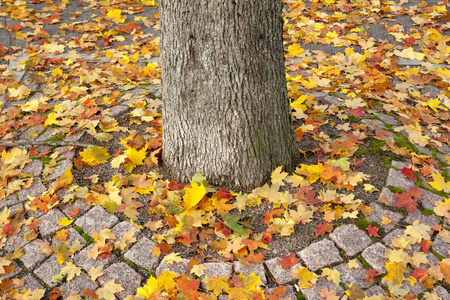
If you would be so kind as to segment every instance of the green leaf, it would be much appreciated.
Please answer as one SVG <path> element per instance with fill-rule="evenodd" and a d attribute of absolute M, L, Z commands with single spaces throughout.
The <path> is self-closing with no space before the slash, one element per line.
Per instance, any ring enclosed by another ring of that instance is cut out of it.
<path fill-rule="evenodd" d="M 245 232 L 244 228 L 240 225 L 239 226 L 238 222 L 242 217 L 243 216 L 233 215 L 228 214 L 223 217 L 224 223 L 225 225 L 240 235 L 244 235 L 245 233 Z"/>

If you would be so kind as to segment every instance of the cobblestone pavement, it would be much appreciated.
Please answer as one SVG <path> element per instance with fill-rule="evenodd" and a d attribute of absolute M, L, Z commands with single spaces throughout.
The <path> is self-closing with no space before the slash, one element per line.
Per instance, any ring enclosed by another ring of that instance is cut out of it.
<path fill-rule="evenodd" d="M 31 180 L 26 186 L 0 201 L 0 212 L 21 221 L 29 219 L 29 226 L 14 235 L 4 235 L 1 241 L 0 257 L 13 256 L 15 250 L 22 249 L 23 254 L 14 258 L 13 271 L 1 276 L 0 280 L 13 279 L 23 280 L 20 290 L 32 291 L 42 289 L 48 293 L 56 287 L 62 292 L 62 298 L 68 298 L 72 292 L 95 291 L 114 279 L 124 289 L 114 295 L 120 299 L 136 294 L 136 289 L 144 285 L 151 274 L 161 275 L 167 270 L 180 274 L 189 274 L 189 259 L 184 258 L 179 262 L 170 264 L 153 253 L 156 243 L 137 226 L 100 206 L 90 205 L 83 199 L 71 201 L 74 197 L 70 190 L 60 190 L 57 198 L 69 197 L 65 204 L 46 212 L 29 209 L 28 202 L 35 197 L 41 195 L 64 177 L 74 166 L 76 152 L 73 147 L 52 147 L 41 145 L 37 152 L 48 151 L 57 158 L 51 168 L 41 160 L 30 160 L 20 173 L 27 174 Z M 429 186 L 425 179 L 415 181 L 400 171 L 410 165 L 400 161 L 392 161 L 384 188 L 380 192 L 378 200 L 370 203 L 365 218 L 371 224 L 377 224 L 381 229 L 378 236 L 371 236 L 354 224 L 341 224 L 333 229 L 330 234 L 295 253 L 300 261 L 289 269 L 283 268 L 279 263 L 281 256 L 259 263 L 247 265 L 237 262 L 205 262 L 204 276 L 228 276 L 238 273 L 258 275 L 268 288 L 267 293 L 280 284 L 288 287 L 283 299 L 303 297 L 309 300 L 322 299 L 323 287 L 336 292 L 337 297 L 344 297 L 345 292 L 355 287 L 365 291 L 367 296 L 380 295 L 379 300 L 386 296 L 386 281 L 378 279 L 372 280 L 367 276 L 368 270 L 386 275 L 386 251 L 393 251 L 405 235 L 412 235 L 405 231 L 408 225 L 418 228 L 427 228 L 439 226 L 450 227 L 447 219 L 436 215 L 433 211 L 438 203 L 446 203 L 445 198 Z M 70 143 L 81 139 L 85 131 L 67 132 L 38 125 L 19 133 L 14 141 L 29 143 L 36 141 L 45 141 L 52 137 L 62 135 L 62 140 Z M 376 116 L 367 116 L 361 120 L 373 133 L 378 132 L 388 143 L 399 136 L 409 137 L 407 131 L 393 132 L 392 126 L 401 124 L 391 114 L 379 112 Z M 449 236 L 432 234 L 430 238 L 430 251 L 423 252 L 420 267 L 428 269 L 436 267 L 442 261 L 450 258 Z M 156 99 L 161 97 L 160 85 L 149 85 L 138 89 L 127 91 L 127 97 L 118 98 L 118 105 L 107 107 L 109 117 L 119 118 L 130 112 L 130 104 L 144 95 L 151 95 Z M 450 299 L 447 282 L 441 280 L 431 289 L 408 275 L 397 287 L 419 298 L 427 291 L 435 294 L 442 299 Z M 116 251 L 105 257 L 92 257 L 92 250 L 96 245 L 92 239 L 91 232 L 99 232 L 109 228 L 116 241 L 125 243 L 120 251 Z M 300 286 L 291 272 L 304 267 L 313 272 L 328 268 L 339 273 L 341 282 L 337 284 L 322 277 L 312 286 Z M 420 197 L 415 200 L 420 209 L 408 213 L 395 207 L 395 192 L 407 191 L 418 185 Z M 64 254 L 64 244 L 69 245 L 73 252 L 66 249 L 66 254 L 81 271 L 71 280 L 59 280 L 53 276 L 64 272 L 58 256 L 50 246 Z M 24 66 L 17 69 L 17 63 L 29 57 L 25 53 L 8 67 L 8 71 L 16 74 L 14 79 L 34 90 L 40 90 Z M 416 144 L 417 155 L 433 158 L 448 167 L 450 147 L 444 145 L 438 149 L 430 149 Z M 315 100 L 328 105 L 342 104 L 343 100 L 340 96 L 319 92 L 314 94 Z M 415 67 L 418 61 L 402 59 L 398 64 L 407 67 Z M 438 97 L 440 90 L 436 88 L 429 88 L 429 100 Z M 104 271 L 100 277 L 92 276 L 93 268 L 100 268 Z M 67 235 L 66 243 L 55 237 L 64 230 Z M 4 101 L 2 109 L 6 110 L 17 104 Z M 29 101 L 40 98 L 44 94 L 36 92 Z M 35 228 L 35 237 L 30 236 L 29 228 Z M 159 58 L 152 58 L 145 62 L 154 62 Z M 227 295 L 221 295 L 219 299 L 226 299 Z M 16 46 L 12 40 L 10 47 Z M 87 54 L 84 59 L 91 60 Z M 295 60 L 286 62 L 292 64 Z"/>

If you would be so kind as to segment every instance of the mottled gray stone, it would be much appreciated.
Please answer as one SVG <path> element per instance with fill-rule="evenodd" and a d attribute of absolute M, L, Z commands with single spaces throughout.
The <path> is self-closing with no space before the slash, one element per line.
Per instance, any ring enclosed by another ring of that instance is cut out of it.
<path fill-rule="evenodd" d="M 444 202 L 444 197 L 437 195 L 426 190 L 421 189 L 423 193 L 419 199 L 421 202 L 423 207 L 428 208 L 426 209 L 434 210 L 434 209 L 436 202 Z"/>
<path fill-rule="evenodd" d="M 48 285 L 51 287 L 54 287 L 58 284 L 56 283 L 51 282 L 53 275 L 58 274 L 60 273 L 64 265 L 60 265 L 55 255 L 53 255 L 47 260 L 39 267 L 34 271 L 35 275 L 36 275 Z"/>
<path fill-rule="evenodd" d="M 96 206 L 93 208 L 83 216 L 76 221 L 74 224 L 82 228 L 85 233 L 95 232 L 99 232 L 104 229 L 112 227 L 113 225 L 117 223 L 118 219 L 116 216 L 110 214 L 104 209 L 100 206 Z"/>
<path fill-rule="evenodd" d="M 39 226 L 39 231 L 42 236 L 47 237 L 53 234 L 58 230 L 64 227 L 58 224 L 58 221 L 61 221 L 65 216 L 59 209 L 55 208 L 54 208 L 38 219 L 41 223 Z"/>
<path fill-rule="evenodd" d="M 86 132 L 83 130 L 79 131 L 78 131 L 74 133 L 69 136 L 70 135 L 65 136 L 64 140 L 70 142 L 74 142 L 80 140 L 80 139 L 83 135 Z"/>
<path fill-rule="evenodd" d="M 445 258 L 450 258 L 450 245 L 446 243 L 438 236 L 437 236 L 433 242 L 432 249 L 433 250 L 435 251 Z"/>
<path fill-rule="evenodd" d="M 420 153 L 425 154 L 427 155 L 432 156 L 432 153 L 428 148 L 422 147 L 421 146 L 416 144 L 415 146 L 418 148 L 419 152 Z"/>
<path fill-rule="evenodd" d="M 369 297 L 375 296 L 377 295 L 382 296 L 386 296 L 386 294 L 384 290 L 378 285 L 376 285 L 366 290 L 365 291 L 366 296 Z"/>
<path fill-rule="evenodd" d="M 369 128 L 373 131 L 384 128 L 384 124 L 380 121 L 375 119 L 365 119 L 361 120 L 361 123 L 368 125 Z"/>
<path fill-rule="evenodd" d="M 25 235 L 28 231 L 28 228 L 26 227 L 22 227 L 21 231 L 18 234 L 11 236 L 8 237 L 4 248 L 7 252 L 12 252 L 14 251 L 16 247 L 22 247 L 30 242 L 31 241 L 25 241 L 24 239 Z"/>
<path fill-rule="evenodd" d="M 123 299 L 128 295 L 136 294 L 136 289 L 141 286 L 142 276 L 125 263 L 120 262 L 114 264 L 110 266 L 104 270 L 104 274 L 98 278 L 99 284 L 103 285 L 110 281 L 114 279 L 116 284 L 121 284 L 124 290 L 116 295 L 119 299 Z"/>
<path fill-rule="evenodd" d="M 325 103 L 330 105 L 334 105 L 339 106 L 343 104 L 341 103 L 343 102 L 339 101 L 337 97 L 328 95 L 328 96 L 323 97 L 322 100 Z"/>
<path fill-rule="evenodd" d="M 90 288 L 91 290 L 95 290 L 100 287 L 99 286 L 96 282 L 92 281 L 85 273 L 81 272 L 81 274 L 75 277 L 69 282 L 64 283 L 59 289 L 63 291 L 64 291 L 63 297 L 67 297 L 71 292 L 76 291 L 80 293 L 82 295 L 83 291 L 87 288 Z"/>
<path fill-rule="evenodd" d="M 115 225 L 111 231 L 116 237 L 116 241 L 118 241 L 122 239 L 124 234 L 131 231 L 135 232 L 134 237 L 138 240 L 141 235 L 141 231 L 128 221 L 123 221 L 116 225 Z"/>
<path fill-rule="evenodd" d="M 279 263 L 280 258 L 276 257 L 265 262 L 266 265 L 273 277 L 278 284 L 284 284 L 296 279 L 297 278 L 292 275 L 292 270 L 297 270 L 303 267 L 300 262 L 288 269 L 286 269 L 281 265 Z"/>
<path fill-rule="evenodd" d="M 174 273 L 176 273 L 180 275 L 183 274 L 188 274 L 188 269 L 189 259 L 182 258 L 183 262 L 177 263 L 169 264 L 164 260 L 163 259 L 156 269 L 156 275 L 158 276 L 165 272 L 164 271 L 168 270 Z"/>
<path fill-rule="evenodd" d="M 388 205 L 393 206 L 395 202 L 394 195 L 388 188 L 384 187 L 383 187 L 380 193 L 379 200 L 381 202 Z"/>
<path fill-rule="evenodd" d="M 371 222 L 375 222 L 382 227 L 387 232 L 391 231 L 394 227 L 403 217 L 401 214 L 385 209 L 383 209 L 383 207 L 378 204 L 374 202 L 373 202 L 368 206 L 373 209 L 370 216 L 366 217 L 367 221 Z M 382 224 L 383 217 L 384 217 L 392 221 L 392 222 L 386 225 Z"/>
<path fill-rule="evenodd" d="M 44 129 L 41 125 L 36 125 L 26 130 L 20 135 L 20 139 L 22 140 L 29 141 L 34 141 L 37 137 Z"/>
<path fill-rule="evenodd" d="M 78 240 L 83 246 L 87 243 L 85 239 L 73 228 L 69 228 L 68 230 L 69 232 L 67 240 L 65 242 L 70 248 L 73 244 L 75 242 Z M 57 239 L 52 239 L 52 244 L 54 247 L 58 247 L 62 242 L 61 240 Z"/>
<path fill-rule="evenodd" d="M 109 116 L 115 118 L 129 111 L 129 106 L 125 105 L 119 105 L 115 106 L 110 109 Z"/>
<path fill-rule="evenodd" d="M 1 200 L 0 201 L 0 209 L 2 212 L 4 207 L 9 207 L 13 205 L 16 205 L 19 201 L 16 196 L 16 193 L 14 193 Z"/>
<path fill-rule="evenodd" d="M 20 203 L 12 206 L 11 206 L 8 208 L 10 212 L 10 218 L 14 217 L 18 212 L 19 214 L 19 211 L 23 211 L 23 204 Z"/>
<path fill-rule="evenodd" d="M 38 281 L 38 280 L 34 278 L 34 276 L 30 273 L 28 274 L 22 278 L 25 282 L 25 284 L 19 288 L 18 287 L 19 292 L 23 290 L 33 291 L 37 289 L 45 289 Z"/>
<path fill-rule="evenodd" d="M 74 259 L 74 263 L 78 266 L 82 267 L 86 272 L 89 272 L 92 267 L 96 268 L 101 265 L 104 267 L 110 263 L 115 260 L 116 256 L 117 255 L 113 254 L 109 258 L 103 259 L 99 257 L 96 258 L 98 259 L 89 259 L 88 256 L 88 252 L 92 250 L 95 246 L 95 243 L 93 243 L 75 255 Z"/>
<path fill-rule="evenodd" d="M 33 160 L 27 165 L 25 167 L 21 172 L 23 174 L 30 174 L 34 176 L 39 176 L 43 170 L 43 165 L 42 161 L 36 159 L 34 160 Z"/>
<path fill-rule="evenodd" d="M 382 240 L 384 244 L 392 248 L 393 248 L 392 242 L 394 238 L 400 238 L 404 233 L 404 229 L 396 229 L 385 236 Z"/>
<path fill-rule="evenodd" d="M 40 195 L 46 191 L 46 187 L 42 184 L 39 178 L 35 178 L 31 187 L 18 191 L 19 201 L 29 200 L 27 196 L 33 197 L 33 198 Z"/>
<path fill-rule="evenodd" d="M 73 150 L 68 150 L 67 147 L 58 147 L 53 150 L 53 153 L 55 153 L 59 152 L 59 158 L 66 158 L 66 160 L 73 160 L 75 156 L 75 151 Z"/>
<path fill-rule="evenodd" d="M 414 185 L 414 182 L 410 180 L 404 175 L 399 171 L 392 168 L 389 169 L 388 177 L 386 181 L 386 185 L 395 187 L 400 188 L 404 191 L 410 190 Z"/>
<path fill-rule="evenodd" d="M 233 264 L 234 272 L 243 274 L 243 275 L 247 276 L 253 273 L 257 276 L 260 276 L 261 282 L 265 284 L 267 283 L 267 280 L 263 264 L 256 263 L 248 265 L 243 264 L 238 261 L 234 261 Z"/>
<path fill-rule="evenodd" d="M 87 204 L 86 200 L 82 199 L 78 200 L 73 200 L 73 201 L 63 205 L 59 207 L 64 214 L 68 217 L 70 217 L 70 212 L 74 211 L 79 208 L 79 213 L 74 217 L 77 217 L 82 214 L 88 211 L 92 206 L 88 204 Z M 66 193 L 61 193 L 61 194 L 57 192 L 58 198 L 61 202 L 63 198 L 65 194 Z"/>
<path fill-rule="evenodd" d="M 400 124 L 398 120 L 394 117 L 383 113 L 375 113 L 380 119 L 389 124 L 395 125 L 399 125 Z"/>
<path fill-rule="evenodd" d="M 66 170 L 72 166 L 72 162 L 66 159 L 59 162 L 55 168 L 54 167 L 53 172 L 45 179 L 52 180 L 57 179 L 66 172 Z"/>
<path fill-rule="evenodd" d="M 13 277 L 22 271 L 22 268 L 20 266 L 19 267 L 15 261 L 12 261 L 10 265 L 14 267 L 14 270 L 8 274 L 0 275 L 0 280 L 4 280 L 9 279 Z"/>
<path fill-rule="evenodd" d="M 204 274 L 201 276 L 202 280 L 206 277 L 208 276 L 219 277 L 223 277 L 221 276 L 227 277 L 231 276 L 233 273 L 232 267 L 233 267 L 232 263 L 222 262 L 205 262 L 207 263 L 203 263 L 203 265 L 206 269 L 204 270 Z"/>
<path fill-rule="evenodd" d="M 325 278 L 320 277 L 312 287 L 308 289 L 304 288 L 301 288 L 301 291 L 307 300 L 315 300 L 326 299 L 319 295 L 324 287 L 327 287 L 329 291 L 335 291 L 337 292 L 337 296 L 341 297 L 344 295 L 344 291 L 340 286 L 335 284 L 334 282 L 326 280 Z"/>
<path fill-rule="evenodd" d="M 138 266 L 148 270 L 155 270 L 160 260 L 160 257 L 152 257 L 152 252 L 153 254 L 152 248 L 157 244 L 145 237 L 143 237 L 129 250 L 125 253 L 124 257 L 126 260 L 130 260 Z"/>
<path fill-rule="evenodd" d="M 394 167 L 400 169 L 402 169 L 406 167 L 407 169 L 408 165 L 406 162 L 398 161 L 392 161 L 391 164 Z"/>
<path fill-rule="evenodd" d="M 364 231 L 360 230 L 353 224 L 338 226 L 329 236 L 336 244 L 340 248 L 345 251 L 348 256 L 353 256 L 360 252 L 372 243 L 370 238 Z"/>
<path fill-rule="evenodd" d="M 432 227 L 439 224 L 439 219 L 436 215 L 432 215 L 426 216 L 422 214 L 420 210 L 417 210 L 413 212 L 408 214 L 408 216 L 405 220 L 405 222 L 409 224 L 413 224 L 415 220 L 419 220 L 419 223 L 427 225 L 431 227 Z"/>
<path fill-rule="evenodd" d="M 27 269 L 31 269 L 35 267 L 40 263 L 46 259 L 48 255 L 44 254 L 41 250 L 39 244 L 44 243 L 44 241 L 43 241 L 39 239 L 33 241 L 26 245 L 23 249 L 23 253 L 24 253 L 20 258 L 24 265 Z"/>
<path fill-rule="evenodd" d="M 334 269 L 340 272 L 341 273 L 340 278 L 342 282 L 343 283 L 348 287 L 351 285 L 356 286 L 362 289 L 367 288 L 371 285 L 369 281 L 365 278 L 366 273 L 367 275 L 367 270 L 363 268 L 362 264 L 358 261 L 357 262 L 359 268 L 354 268 L 350 269 L 347 263 L 342 264 L 335 267 Z"/>
<path fill-rule="evenodd" d="M 385 267 L 386 260 L 384 256 L 386 249 L 384 245 L 380 243 L 377 243 L 367 248 L 362 252 L 362 256 L 367 262 L 369 264 L 373 267 L 373 269 L 379 273 L 384 273 L 386 272 Z"/>
<path fill-rule="evenodd" d="M 339 250 L 335 246 L 333 242 L 327 239 L 325 239 L 318 242 L 312 244 L 301 251 L 297 253 L 311 271 L 315 271 L 323 267 L 339 262 L 343 261 L 339 254 Z"/>
<path fill-rule="evenodd" d="M 450 293 L 444 288 L 440 286 L 435 286 L 435 287 L 432 292 L 436 293 L 442 300 L 450 299 Z"/>

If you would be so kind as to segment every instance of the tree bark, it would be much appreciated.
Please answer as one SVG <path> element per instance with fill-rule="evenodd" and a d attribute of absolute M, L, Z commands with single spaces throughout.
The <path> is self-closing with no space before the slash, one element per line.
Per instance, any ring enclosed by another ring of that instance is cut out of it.
<path fill-rule="evenodd" d="M 299 156 L 292 124 L 289 101 L 287 97 L 283 47 L 281 0 L 161 0 L 160 9 L 161 33 L 161 56 L 163 97 L 163 161 L 171 176 L 178 181 L 188 181 L 196 172 L 206 176 L 209 182 L 226 187 L 238 186 L 242 188 L 250 189 L 260 185 L 270 178 L 271 171 L 282 164 L 288 172 L 297 165 Z"/>

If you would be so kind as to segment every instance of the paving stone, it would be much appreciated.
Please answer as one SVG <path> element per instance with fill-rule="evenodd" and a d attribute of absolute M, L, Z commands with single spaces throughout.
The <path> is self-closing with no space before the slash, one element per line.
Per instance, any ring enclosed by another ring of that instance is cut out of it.
<path fill-rule="evenodd" d="M 74 142 L 80 140 L 80 139 L 83 135 L 86 132 L 82 130 L 83 131 L 78 131 L 70 135 L 66 135 L 64 139 L 66 141 L 70 142 Z"/>
<path fill-rule="evenodd" d="M 58 222 L 59 221 L 65 217 L 65 216 L 59 209 L 55 208 L 54 208 L 38 219 L 41 223 L 39 226 L 39 231 L 42 236 L 47 237 L 56 233 L 56 231 L 64 227 L 64 226 L 59 225 Z"/>
<path fill-rule="evenodd" d="M 243 264 L 238 261 L 234 261 L 233 264 L 234 272 L 239 273 L 241 273 L 247 276 L 253 273 L 257 276 L 260 276 L 261 282 L 265 284 L 267 283 L 267 280 L 263 264 L 256 263 L 248 265 Z"/>
<path fill-rule="evenodd" d="M 23 174 L 31 174 L 34 176 L 39 176 L 43 170 L 43 166 L 44 168 L 42 161 L 38 160 L 34 159 L 36 160 L 32 160 L 32 162 L 25 166 L 25 168 L 20 172 Z"/>
<path fill-rule="evenodd" d="M 53 150 L 53 153 L 55 153 L 59 152 L 59 158 L 65 158 L 68 160 L 73 160 L 75 156 L 75 151 L 73 150 L 69 150 L 65 147 L 58 147 Z"/>
<path fill-rule="evenodd" d="M 426 190 L 421 189 L 423 193 L 419 199 L 421 202 L 423 207 L 428 208 L 426 209 L 434 210 L 434 209 L 436 202 L 444 202 L 444 197 L 437 195 Z"/>
<path fill-rule="evenodd" d="M 379 273 L 384 273 L 386 272 L 385 267 L 386 259 L 384 258 L 384 254 L 386 250 L 386 248 L 383 244 L 379 243 L 377 243 L 367 248 L 362 252 L 362 256 L 367 262 L 367 263 L 373 267 L 373 269 Z"/>
<path fill-rule="evenodd" d="M 111 227 L 118 222 L 118 218 L 115 216 L 110 214 L 104 209 L 100 206 L 96 206 L 93 208 L 83 216 L 76 221 L 74 224 L 82 228 L 85 233 L 89 233 L 93 231 L 95 232 L 99 232 L 104 229 Z"/>
<path fill-rule="evenodd" d="M 376 285 L 366 290 L 365 291 L 366 296 L 368 297 L 377 296 L 375 295 L 382 296 L 386 296 L 386 294 L 384 290 L 378 285 Z M 383 298 L 382 298 L 380 299 L 385 299 Z"/>
<path fill-rule="evenodd" d="M 81 274 L 75 277 L 69 282 L 64 283 L 61 287 L 58 288 L 63 291 L 64 291 L 63 297 L 66 298 L 71 292 L 76 291 L 82 294 L 83 292 L 86 288 L 90 288 L 91 290 L 95 290 L 100 287 L 99 286 L 96 282 L 92 281 L 85 273 L 81 272 Z"/>
<path fill-rule="evenodd" d="M 233 265 L 232 263 L 222 262 L 207 262 L 202 264 L 204 265 L 202 266 L 206 267 L 206 268 L 203 275 L 201 276 L 202 280 L 207 276 L 221 277 L 223 276 L 228 277 L 232 275 L 233 273 Z"/>
<path fill-rule="evenodd" d="M 99 257 L 96 259 L 89 259 L 88 256 L 88 252 L 92 250 L 93 247 L 94 249 L 95 243 L 93 243 L 75 255 L 74 259 L 74 263 L 78 266 L 82 267 L 88 273 L 93 266 L 95 268 L 101 265 L 104 267 L 109 264 L 116 259 L 116 255 L 114 254 L 111 255 L 110 258 L 103 259 Z"/>
<path fill-rule="evenodd" d="M 333 242 L 327 239 L 325 239 L 318 242 L 312 244 L 301 251 L 297 253 L 311 271 L 315 271 L 323 267 L 339 262 L 343 261 L 339 254 L 339 250 L 335 246 Z"/>
<path fill-rule="evenodd" d="M 413 212 L 408 214 L 408 216 L 405 220 L 405 222 L 409 224 L 413 224 L 415 220 L 419 220 L 419 223 L 427 225 L 431 227 L 439 224 L 439 219 L 436 215 L 432 215 L 426 216 L 422 214 L 420 210 L 417 210 Z"/>
<path fill-rule="evenodd" d="M 188 265 L 190 260 L 188 259 L 182 258 L 183 261 L 179 263 L 168 264 L 166 261 L 162 260 L 156 269 L 156 275 L 158 276 L 163 273 L 165 272 L 163 271 L 169 270 L 174 273 L 176 273 L 180 275 L 183 274 L 188 274 Z"/>
<path fill-rule="evenodd" d="M 384 128 L 384 123 L 381 122 L 381 121 L 374 119 L 364 119 L 360 121 L 362 122 L 361 123 L 368 125 L 371 130 L 374 131 L 378 129 L 380 129 Z"/>
<path fill-rule="evenodd" d="M 72 167 L 72 162 L 66 159 L 59 162 L 57 166 L 53 169 L 53 172 L 45 179 L 49 180 L 53 180 L 57 179 L 62 175 L 65 173 L 68 168 Z"/>
<path fill-rule="evenodd" d="M 408 168 L 408 164 L 406 162 L 398 161 L 393 161 L 392 160 L 391 165 L 394 167 L 399 169 Z"/>
<path fill-rule="evenodd" d="M 98 278 L 101 285 L 103 285 L 110 281 L 114 279 L 116 284 L 121 284 L 124 289 L 125 290 L 115 295 L 120 299 L 124 299 L 127 295 L 133 295 L 136 293 L 136 289 L 141 286 L 142 276 L 125 263 L 121 262 L 113 264 L 104 270 L 104 275 Z"/>
<path fill-rule="evenodd" d="M 334 96 L 329 96 L 331 95 L 327 96 L 326 96 L 322 98 L 322 101 L 325 103 L 330 105 L 334 105 L 338 106 L 342 105 L 342 102 L 338 100 L 338 98 Z"/>
<path fill-rule="evenodd" d="M 135 232 L 134 237 L 138 240 L 141 235 L 141 231 L 128 221 L 124 221 L 120 223 L 116 225 L 115 225 L 111 231 L 116 237 L 116 241 L 118 241 L 122 239 L 124 234 L 131 231 Z"/>
<path fill-rule="evenodd" d="M 388 177 L 386 181 L 386 186 L 391 186 L 395 187 L 400 188 L 404 191 L 410 190 L 414 185 L 414 182 L 410 180 L 404 175 L 399 171 L 392 168 L 389 169 Z"/>
<path fill-rule="evenodd" d="M 109 114 L 110 117 L 115 118 L 129 111 L 130 107 L 127 105 L 125 105 L 121 104 L 123 105 L 118 105 L 111 108 Z"/>
<path fill-rule="evenodd" d="M 382 240 L 384 244 L 392 248 L 394 248 L 392 244 L 393 239 L 396 238 L 400 238 L 404 233 L 404 229 L 395 229 L 395 230 L 386 235 Z"/>
<path fill-rule="evenodd" d="M 45 192 L 47 189 L 41 182 L 39 178 L 34 178 L 34 181 L 32 186 L 28 188 L 18 191 L 19 201 L 29 200 L 27 196 L 34 197 L 38 196 Z"/>
<path fill-rule="evenodd" d="M 387 123 L 394 125 L 399 125 L 400 123 L 395 117 L 382 113 L 375 113 L 380 119 Z"/>
<path fill-rule="evenodd" d="M 300 262 L 288 269 L 286 269 L 281 265 L 280 265 L 278 261 L 281 258 L 277 257 L 266 261 L 265 263 L 270 272 L 278 284 L 284 284 L 291 281 L 296 279 L 292 274 L 292 270 L 297 270 L 303 267 Z"/>
<path fill-rule="evenodd" d="M 385 209 L 383 209 L 383 207 L 378 204 L 374 202 L 373 202 L 368 206 L 373 209 L 370 216 L 366 217 L 367 221 L 371 222 L 375 222 L 382 227 L 385 231 L 385 232 L 389 232 L 393 229 L 394 229 L 396 223 L 398 223 L 403 217 L 403 215 L 399 213 L 393 212 L 389 210 Z M 382 224 L 383 217 L 387 218 L 388 219 L 392 222 L 386 225 Z"/>
<path fill-rule="evenodd" d="M 4 248 L 7 252 L 12 252 L 14 251 L 16 247 L 23 247 L 31 241 L 25 241 L 24 239 L 25 235 L 28 231 L 28 227 L 23 227 L 19 233 L 15 235 L 11 236 L 8 237 Z"/>
<path fill-rule="evenodd" d="M 3 211 L 3 208 L 18 204 L 19 201 L 16 196 L 16 193 L 14 193 L 1 200 L 0 201 L 0 211 Z"/>
<path fill-rule="evenodd" d="M 277 299 L 282 300 L 296 300 L 297 298 L 296 293 L 293 286 L 287 285 L 289 286 L 285 286 L 286 290 L 285 294 L 282 296 L 277 298 Z M 268 297 L 273 290 L 278 289 L 276 288 L 268 288 L 270 289 L 266 289 L 265 292 L 266 299 L 268 299 Z"/>
<path fill-rule="evenodd" d="M 367 288 L 371 285 L 369 281 L 365 278 L 366 273 L 367 275 L 367 270 L 363 268 L 362 264 L 358 261 L 357 262 L 359 268 L 349 268 L 348 264 L 346 263 L 336 266 L 337 267 L 333 268 L 341 273 L 340 278 L 343 283 L 348 287 L 351 285 L 356 286 L 362 289 Z"/>
<path fill-rule="evenodd" d="M 23 204 L 19 203 L 18 204 L 11 206 L 8 208 L 10 212 L 10 218 L 15 216 L 15 215 L 21 211 L 23 211 Z"/>
<path fill-rule="evenodd" d="M 425 154 L 431 156 L 432 156 L 432 153 L 428 148 L 422 147 L 419 145 L 415 145 L 418 149 L 420 154 L 421 153 Z"/>
<path fill-rule="evenodd" d="M 440 286 L 436 286 L 433 290 L 432 292 L 436 293 L 442 300 L 450 299 L 450 293 L 444 288 Z"/>
<path fill-rule="evenodd" d="M 41 125 L 38 125 L 31 127 L 24 131 L 20 136 L 20 140 L 30 141 L 34 141 L 37 137 L 44 129 Z"/>
<path fill-rule="evenodd" d="M 43 243 L 45 242 L 39 239 L 37 239 L 27 244 L 23 249 L 23 253 L 24 253 L 20 258 L 24 265 L 27 269 L 31 269 L 35 267 L 40 263 L 46 259 L 48 255 L 44 254 L 41 250 L 39 244 Z"/>
<path fill-rule="evenodd" d="M 87 204 L 86 200 L 82 199 L 78 199 L 63 205 L 59 207 L 64 214 L 68 217 L 70 217 L 70 212 L 71 212 L 77 209 L 80 209 L 78 214 L 77 215 L 77 216 L 81 215 L 93 207 L 91 205 Z M 64 192 L 60 193 L 57 192 L 58 198 L 61 201 L 64 197 L 65 193 Z"/>
<path fill-rule="evenodd" d="M 54 287 L 58 284 L 56 283 L 51 282 L 52 276 L 60 273 L 64 265 L 60 265 L 58 261 L 57 260 L 55 255 L 52 255 L 49 259 L 45 261 L 42 265 L 35 270 L 34 273 L 36 275 L 48 285 L 51 287 Z"/>
<path fill-rule="evenodd" d="M 64 242 L 70 247 L 78 240 L 83 246 L 87 243 L 85 239 L 73 228 L 69 228 L 68 230 L 69 232 L 67 240 Z M 52 244 L 54 247 L 58 247 L 62 242 L 61 240 L 57 239 L 52 239 Z"/>
<path fill-rule="evenodd" d="M 380 195 L 378 201 L 390 206 L 393 206 L 395 202 L 394 195 L 388 188 L 384 187 L 383 187 L 380 193 Z"/>
<path fill-rule="evenodd" d="M 28 274 L 22 278 L 25 282 L 25 284 L 19 288 L 18 287 L 19 292 L 23 290 L 26 290 L 33 291 L 37 289 L 45 289 L 39 282 L 38 280 L 34 278 L 34 276 L 30 273 Z"/>
<path fill-rule="evenodd" d="M 370 245 L 372 241 L 368 235 L 353 224 L 338 226 L 329 236 L 336 244 L 340 248 L 345 251 L 348 256 L 353 256 L 360 252 Z"/>
<path fill-rule="evenodd" d="M 14 270 L 8 274 L 0 275 L 0 281 L 12 278 L 13 277 L 22 271 L 22 268 L 20 266 L 19 267 L 15 261 L 12 261 L 10 265 L 14 267 Z"/>
<path fill-rule="evenodd" d="M 417 281 L 412 285 L 411 286 L 411 282 L 407 280 L 403 280 L 402 283 L 401 288 L 406 290 L 407 291 L 411 294 L 417 297 L 420 293 L 423 293 L 426 289 L 425 285 L 424 284 Z M 404 274 L 404 278 L 408 278 L 410 277 L 412 273 L 412 269 L 407 268 L 407 272 Z M 388 285 L 386 281 L 387 280 L 382 279 L 381 282 L 382 285 L 386 286 Z"/>
<path fill-rule="evenodd" d="M 331 281 L 329 281 L 324 278 L 320 277 L 312 287 L 313 288 L 306 289 L 304 288 L 300 288 L 302 293 L 305 297 L 308 300 L 313 300 L 326 299 L 319 295 L 324 287 L 327 287 L 329 291 L 335 291 L 337 292 L 337 296 L 342 297 L 344 294 L 344 290 L 338 285 L 337 285 Z"/>
<path fill-rule="evenodd" d="M 433 250 L 435 251 L 445 258 L 450 258 L 450 245 L 446 243 L 438 236 L 437 236 L 433 242 L 432 249 Z"/>
<path fill-rule="evenodd" d="M 148 270 L 153 270 L 157 267 L 161 257 L 152 257 L 152 252 L 153 254 L 152 248 L 157 244 L 152 241 L 146 238 L 147 237 L 143 237 L 123 255 L 126 260 L 130 260 L 138 266 Z"/>

